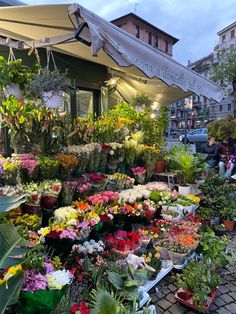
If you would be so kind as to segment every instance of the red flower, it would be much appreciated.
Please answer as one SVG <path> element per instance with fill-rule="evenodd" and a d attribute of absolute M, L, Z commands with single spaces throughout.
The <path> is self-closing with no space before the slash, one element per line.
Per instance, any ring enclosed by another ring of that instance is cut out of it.
<path fill-rule="evenodd" d="M 61 233 L 61 231 L 59 232 L 57 232 L 53 230 L 49 232 L 46 236 L 46 237 L 51 238 L 55 238 L 55 239 L 59 238 L 59 237 Z"/>
<path fill-rule="evenodd" d="M 81 273 L 77 276 L 77 280 L 78 282 L 82 281 L 83 277 L 83 274 Z"/>
<path fill-rule="evenodd" d="M 76 302 L 74 305 L 70 307 L 70 309 L 71 313 L 75 313 L 79 311 L 80 309 L 78 304 Z"/>
<path fill-rule="evenodd" d="M 32 196 L 31 194 L 32 201 L 37 201 L 39 196 L 37 195 L 39 194 L 33 194 Z"/>
<path fill-rule="evenodd" d="M 87 306 L 85 302 L 83 301 L 81 301 L 80 304 L 79 308 L 80 312 L 80 314 L 90 314 L 90 311 Z"/>

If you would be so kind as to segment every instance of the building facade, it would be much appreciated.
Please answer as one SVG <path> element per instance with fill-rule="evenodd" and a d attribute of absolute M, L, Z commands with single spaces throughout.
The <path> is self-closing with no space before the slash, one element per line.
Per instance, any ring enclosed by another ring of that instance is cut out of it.
<path fill-rule="evenodd" d="M 173 45 L 178 42 L 178 39 L 174 37 L 160 29 L 133 13 L 129 13 L 125 15 L 111 21 L 112 23 L 126 31 L 132 35 L 148 44 L 157 49 L 172 57 L 173 51 Z"/>
<path fill-rule="evenodd" d="M 205 124 L 215 119 L 219 119 L 229 115 L 233 115 L 234 111 L 234 98 L 232 94 L 233 90 L 232 85 L 228 84 L 224 90 L 224 98 L 220 103 L 216 103 L 215 101 L 207 99 L 206 97 L 194 95 L 192 97 L 192 111 L 187 113 L 187 121 L 185 118 L 185 114 L 183 109 L 185 104 L 184 100 L 171 104 L 169 116 L 170 117 L 169 124 L 169 133 L 176 133 L 176 130 L 180 130 L 185 127 L 185 123 L 187 123 L 188 129 L 199 128 L 205 127 Z M 219 52 L 224 49 L 236 49 L 236 22 L 234 22 L 217 33 L 218 37 L 218 42 L 212 53 L 194 62 L 189 62 L 188 67 L 210 80 L 212 76 L 212 70 L 214 66 L 218 64 Z"/>

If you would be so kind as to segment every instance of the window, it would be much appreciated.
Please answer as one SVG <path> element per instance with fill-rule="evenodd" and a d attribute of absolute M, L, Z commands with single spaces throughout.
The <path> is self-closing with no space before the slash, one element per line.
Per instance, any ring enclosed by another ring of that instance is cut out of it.
<path fill-rule="evenodd" d="M 150 31 L 148 34 L 148 42 L 151 46 L 152 44 L 152 34 Z"/>
<path fill-rule="evenodd" d="M 140 38 L 140 29 L 139 25 L 136 25 L 136 38 Z"/>
<path fill-rule="evenodd" d="M 235 36 L 235 30 L 232 30 L 231 33 L 231 38 L 234 38 Z"/>
<path fill-rule="evenodd" d="M 158 36 L 156 34 L 155 39 L 155 46 L 157 49 L 159 45 L 158 40 Z"/>
<path fill-rule="evenodd" d="M 84 116 L 88 113 L 91 114 L 95 113 L 93 108 L 94 106 L 93 92 L 92 91 L 80 90 L 76 92 L 76 103 L 77 115 Z"/>
<path fill-rule="evenodd" d="M 228 111 L 231 111 L 231 104 L 232 103 L 228 104 Z"/>
<path fill-rule="evenodd" d="M 168 41 L 166 39 L 165 44 L 165 52 L 168 53 L 168 47 L 169 49 L 168 45 Z"/>
<path fill-rule="evenodd" d="M 222 112 L 223 107 L 222 106 L 221 104 L 219 107 L 220 112 Z"/>
<path fill-rule="evenodd" d="M 225 42 L 226 38 L 226 35 L 223 35 L 222 38 L 222 43 Z"/>

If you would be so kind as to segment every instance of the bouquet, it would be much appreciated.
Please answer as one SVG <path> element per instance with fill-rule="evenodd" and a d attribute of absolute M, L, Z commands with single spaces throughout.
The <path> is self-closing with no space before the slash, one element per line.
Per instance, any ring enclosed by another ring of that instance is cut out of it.
<path fill-rule="evenodd" d="M 67 154 L 71 154 L 75 155 L 78 159 L 78 163 L 77 168 L 76 168 L 79 174 L 81 174 L 85 172 L 93 150 L 92 146 L 91 146 L 88 144 L 84 145 L 72 145 L 65 148 L 64 148 L 63 152 Z"/>
<path fill-rule="evenodd" d="M 154 173 L 156 161 L 159 151 L 155 146 L 144 146 L 143 153 L 143 160 L 145 164 L 146 172 L 146 174 L 147 178 L 151 178 Z"/>
<path fill-rule="evenodd" d="M 105 237 L 105 242 L 107 246 L 112 248 L 114 250 L 120 252 L 118 253 L 128 254 L 139 250 L 140 246 L 140 239 L 139 235 L 133 232 L 128 232 L 121 230 L 117 230 L 114 234 L 110 234 Z"/>
<path fill-rule="evenodd" d="M 89 162 L 87 168 L 88 172 L 98 171 L 99 166 L 101 157 L 101 150 L 102 152 L 101 144 L 95 143 L 90 143 L 92 144 L 88 144 L 91 148 L 91 153 Z"/>
<path fill-rule="evenodd" d="M 66 179 L 70 178 L 73 174 L 74 171 L 78 164 L 78 158 L 74 155 L 68 155 L 60 153 L 60 154 L 57 155 L 57 159 L 59 163 L 60 168 L 59 169 L 60 176 L 62 179 Z"/>
<path fill-rule="evenodd" d="M 44 156 L 40 156 L 42 157 L 38 157 L 39 169 L 39 176 L 41 180 L 53 179 L 57 177 L 58 177 L 59 163 L 57 159 L 52 158 Z"/>
<path fill-rule="evenodd" d="M 144 184 L 145 182 L 146 171 L 145 167 L 131 167 L 131 171 L 134 177 L 137 184 Z"/>

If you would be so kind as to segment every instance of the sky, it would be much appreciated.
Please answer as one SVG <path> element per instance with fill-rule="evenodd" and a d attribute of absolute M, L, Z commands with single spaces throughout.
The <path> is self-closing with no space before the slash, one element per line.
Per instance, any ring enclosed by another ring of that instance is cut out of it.
<path fill-rule="evenodd" d="M 164 31 L 179 39 L 179 42 L 174 45 L 173 52 L 173 58 L 186 66 L 189 60 L 193 62 L 207 55 L 212 52 L 218 40 L 217 32 L 232 23 L 236 21 L 236 15 L 235 0 L 226 0 L 222 1 L 208 0 L 118 0 L 110 0 L 107 2 L 103 0 L 81 0 L 77 1 L 57 0 L 52 0 L 48 1 L 44 0 L 21 0 L 25 3 L 32 4 L 69 3 L 77 2 L 88 9 L 99 15 L 107 20 L 111 20 L 128 13 L 133 12 Z"/>

